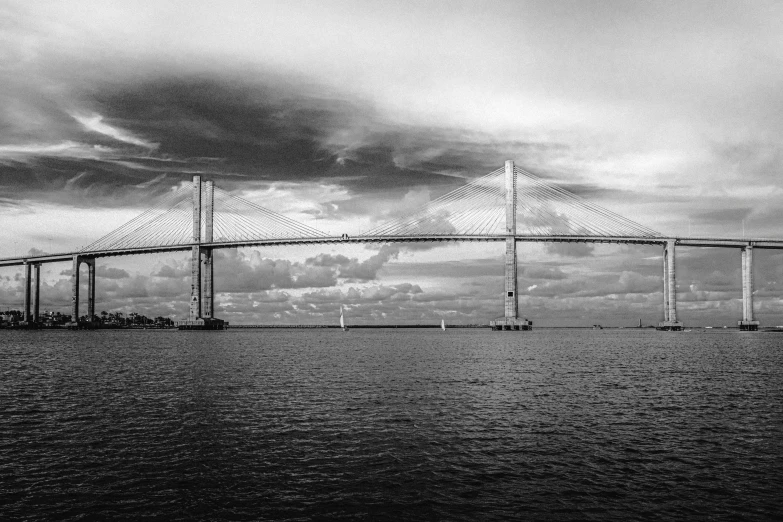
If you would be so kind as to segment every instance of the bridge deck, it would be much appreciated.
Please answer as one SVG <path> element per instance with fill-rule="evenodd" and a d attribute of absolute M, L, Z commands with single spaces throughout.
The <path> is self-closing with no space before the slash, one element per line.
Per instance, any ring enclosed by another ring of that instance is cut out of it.
<path fill-rule="evenodd" d="M 547 236 L 517 235 L 516 240 L 522 242 L 557 242 L 635 244 L 663 244 L 669 239 L 675 239 L 677 246 L 739 248 L 749 245 L 764 249 L 783 249 L 783 239 L 754 238 L 664 237 L 613 237 L 553 235 Z M 218 249 L 243 247 L 323 244 L 388 243 L 446 241 L 505 241 L 507 236 L 498 234 L 469 236 L 463 235 L 390 236 L 369 236 L 294 238 L 276 239 L 260 239 L 225 242 L 201 242 L 200 246 Z M 81 255 L 87 257 L 107 257 L 190 250 L 197 243 L 186 243 L 178 245 L 87 251 L 29 256 L 0 259 L 0 267 L 15 266 L 22 265 L 27 262 L 44 263 L 71 261 L 74 255 Z"/>

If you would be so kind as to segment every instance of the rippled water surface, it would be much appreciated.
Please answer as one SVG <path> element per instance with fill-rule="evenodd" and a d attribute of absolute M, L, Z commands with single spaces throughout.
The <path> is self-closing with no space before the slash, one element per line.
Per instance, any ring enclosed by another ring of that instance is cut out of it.
<path fill-rule="evenodd" d="M 535 330 L 531 332 L 491 332 L 487 330 L 332 330 L 254 330 L 218 332 L 135 331 L 53 332 L 0 331 L 0 519 L 304 520 L 330 518 L 389 520 L 496 520 L 514 518 L 553 520 L 615 520 L 669 518 L 727 520 L 746 519 L 765 520 L 783 516 L 783 335 L 774 333 Z"/>

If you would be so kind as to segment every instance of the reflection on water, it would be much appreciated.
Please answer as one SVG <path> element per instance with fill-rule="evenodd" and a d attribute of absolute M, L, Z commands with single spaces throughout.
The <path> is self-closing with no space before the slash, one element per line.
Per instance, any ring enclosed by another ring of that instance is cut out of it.
<path fill-rule="evenodd" d="M 666 333 L 643 330 L 535 330 L 531 332 L 491 332 L 487 330 L 388 330 L 269 330 L 210 332 L 140 331 L 60 332 L 0 331 L 0 511 L 3 519 L 135 519 L 154 516 L 168 520 L 308 519 L 336 517 L 397 520 L 590 519 L 668 518 L 769 519 L 783 512 L 783 336 L 771 333 Z"/>

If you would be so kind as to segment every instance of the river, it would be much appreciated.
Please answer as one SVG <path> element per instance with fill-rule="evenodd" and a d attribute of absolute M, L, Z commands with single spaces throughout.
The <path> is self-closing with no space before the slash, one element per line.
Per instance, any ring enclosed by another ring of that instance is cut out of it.
<path fill-rule="evenodd" d="M 159 519 L 164 520 L 306 520 L 338 518 L 368 520 L 627 520 L 657 519 L 767 520 L 783 516 L 783 334 L 728 331 L 667 333 L 644 330 L 534 330 L 530 332 L 492 332 L 488 330 L 332 329 L 211 331 L 0 331 L 0 518 L 7 520 Z"/>

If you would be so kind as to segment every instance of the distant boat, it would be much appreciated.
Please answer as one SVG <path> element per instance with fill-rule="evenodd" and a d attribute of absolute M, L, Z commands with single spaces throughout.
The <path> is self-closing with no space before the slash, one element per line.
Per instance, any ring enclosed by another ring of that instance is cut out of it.
<path fill-rule="evenodd" d="M 446 329 L 445 322 L 446 321 L 442 319 L 441 324 L 441 328 L 444 332 Z"/>
<path fill-rule="evenodd" d="M 348 329 L 345 325 L 344 318 L 343 309 L 341 305 L 340 308 L 340 326 L 343 331 L 347 331 Z"/>

